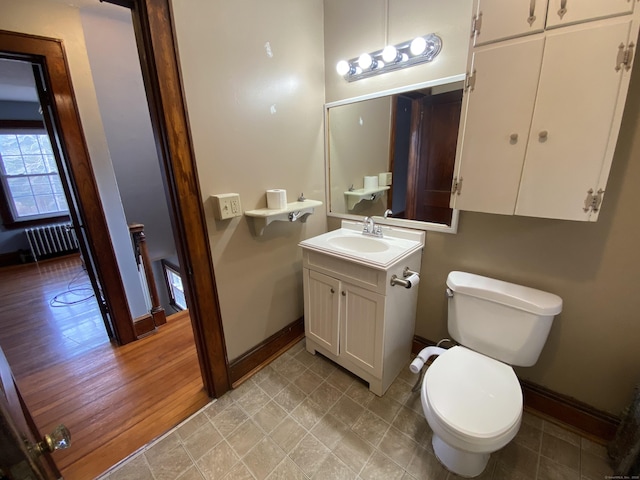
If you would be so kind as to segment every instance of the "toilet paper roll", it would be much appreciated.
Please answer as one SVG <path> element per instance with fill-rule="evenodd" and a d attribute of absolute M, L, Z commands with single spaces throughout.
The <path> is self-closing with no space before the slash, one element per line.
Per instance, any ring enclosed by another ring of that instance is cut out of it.
<path fill-rule="evenodd" d="M 365 176 L 364 179 L 364 189 L 374 189 L 378 187 L 378 176 Z"/>
<path fill-rule="evenodd" d="M 420 277 L 419 275 L 414 273 L 404 279 L 410 283 L 407 287 L 408 288 L 416 287 L 419 283 L 420 281 Z"/>
<path fill-rule="evenodd" d="M 266 191 L 267 199 L 267 208 L 272 209 L 279 210 L 286 209 L 287 203 L 286 190 L 282 189 L 270 189 Z"/>

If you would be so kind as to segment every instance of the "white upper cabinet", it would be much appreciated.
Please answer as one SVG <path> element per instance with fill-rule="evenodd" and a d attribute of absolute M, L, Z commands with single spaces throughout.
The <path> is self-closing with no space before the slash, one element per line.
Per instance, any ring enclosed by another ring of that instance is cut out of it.
<path fill-rule="evenodd" d="M 464 140 L 458 144 L 456 178 L 461 180 L 460 193 L 454 194 L 452 208 L 490 213 L 513 214 L 520 180 L 535 101 L 545 38 L 539 36 L 509 41 L 504 44 L 481 47 L 474 50 L 471 82 L 472 86 L 465 94 L 462 116 L 465 120 L 461 126 L 460 137 Z"/>
<path fill-rule="evenodd" d="M 557 27 L 565 25 L 593 20 L 612 16 L 629 14 L 633 12 L 634 6 L 636 0 L 549 0 L 549 4 L 547 18 L 547 28 Z"/>
<path fill-rule="evenodd" d="M 467 85 L 465 90 L 452 192 L 451 206 L 461 210 L 585 221 L 597 221 L 616 145 L 628 89 L 638 30 L 638 11 L 631 15 L 622 15 L 546 30 L 540 33 L 471 48 Z M 619 4 L 618 0 L 608 0 L 606 4 Z M 550 12 L 556 0 L 549 0 Z"/>
<path fill-rule="evenodd" d="M 596 27 L 586 23 L 576 28 L 555 30 L 547 36 L 537 96 L 522 178 L 515 213 L 519 215 L 577 220 L 588 220 L 593 210 L 583 208 L 589 190 L 604 189 L 605 178 L 601 185 L 600 175 L 615 146 L 619 122 L 615 117 L 616 111 L 622 111 L 626 95 L 621 95 L 622 79 L 630 74 L 626 68 L 618 68 L 616 62 L 618 46 L 628 44 L 632 19 L 625 17 Z"/>
<path fill-rule="evenodd" d="M 544 31 L 547 8 L 547 0 L 478 0 L 474 24 L 475 42 L 476 46 L 519 36 L 540 32 Z"/>

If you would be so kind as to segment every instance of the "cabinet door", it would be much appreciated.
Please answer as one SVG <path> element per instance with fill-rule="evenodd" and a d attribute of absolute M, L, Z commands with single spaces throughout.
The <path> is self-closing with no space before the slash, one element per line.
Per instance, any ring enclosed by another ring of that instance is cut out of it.
<path fill-rule="evenodd" d="M 459 194 L 452 194 L 451 208 L 489 213 L 513 214 L 516 200 L 533 110 L 544 44 L 542 34 L 492 45 L 476 48 L 473 53 L 471 70 L 473 74 L 475 85 L 466 91 L 463 100 L 463 109 L 456 161 L 455 178 L 463 180 Z"/>
<path fill-rule="evenodd" d="M 339 324 L 340 302 L 339 298 L 340 282 L 336 279 L 308 269 L 304 269 L 304 289 L 306 298 L 304 303 L 305 317 L 305 335 L 335 355 L 339 354 Z"/>
<path fill-rule="evenodd" d="M 341 336 L 340 353 L 341 357 L 347 359 L 369 373 L 378 376 L 382 376 L 382 355 L 385 296 L 351 285 L 343 283 L 341 293 L 342 300 L 341 311 Z"/>
<path fill-rule="evenodd" d="M 549 0 L 549 5 L 547 17 L 547 27 L 550 28 L 602 18 L 619 15 L 632 13 L 635 2 L 634 0 Z"/>
<path fill-rule="evenodd" d="M 482 20 L 475 39 L 476 46 L 510 38 L 541 32 L 545 26 L 545 17 L 547 9 L 547 0 L 478 0 L 478 7 L 477 14 Z"/>
<path fill-rule="evenodd" d="M 603 165 L 609 165 L 617 137 L 621 115 L 616 115 L 616 109 L 623 106 L 626 90 L 621 88 L 623 76 L 628 74 L 625 68 L 616 69 L 616 60 L 620 44 L 627 44 L 631 28 L 629 16 L 560 29 L 548 34 L 532 126 L 516 209 L 518 215 L 576 220 L 588 220 L 589 214 L 583 208 L 588 189 L 596 189 Z"/>

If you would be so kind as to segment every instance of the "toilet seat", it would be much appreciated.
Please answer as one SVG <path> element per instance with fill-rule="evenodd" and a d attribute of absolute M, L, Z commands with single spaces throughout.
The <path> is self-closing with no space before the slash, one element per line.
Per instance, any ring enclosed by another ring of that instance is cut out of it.
<path fill-rule="evenodd" d="M 439 356 L 427 370 L 423 384 L 423 400 L 426 400 L 435 420 L 449 435 L 470 446 L 472 451 L 477 449 L 472 446 L 480 447 L 500 448 L 511 440 L 519 428 L 523 404 L 521 387 L 513 370 L 510 366 L 463 347 L 457 346 L 451 348 Z"/>

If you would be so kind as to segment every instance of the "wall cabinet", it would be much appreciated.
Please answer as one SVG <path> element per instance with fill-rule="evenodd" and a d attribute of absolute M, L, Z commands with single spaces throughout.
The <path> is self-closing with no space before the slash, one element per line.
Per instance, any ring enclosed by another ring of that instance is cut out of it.
<path fill-rule="evenodd" d="M 371 391 L 378 395 L 383 395 L 401 370 L 406 367 L 409 360 L 414 332 L 417 303 L 417 287 L 407 289 L 400 286 L 391 286 L 390 280 L 394 274 L 402 279 L 405 266 L 414 271 L 420 270 L 422 251 L 418 251 L 403 259 L 388 269 L 377 269 L 313 251 L 303 249 L 303 272 L 305 328 L 307 350 L 313 353 L 319 352 L 368 382 Z"/>
<path fill-rule="evenodd" d="M 455 172 L 451 206 L 462 210 L 588 221 L 596 221 L 605 188 L 616 143 L 629 82 L 634 43 L 639 32 L 635 16 L 628 15 L 550 30 L 537 34 L 473 48 L 471 52 L 468 87 L 465 92 Z M 550 12 L 555 0 L 550 0 Z"/>
<path fill-rule="evenodd" d="M 633 12 L 636 0 L 511 0 L 507 2 L 503 0 L 477 0 L 475 7 L 473 30 L 475 46 L 540 32 L 544 30 L 593 20 L 622 15 L 627 15 Z"/>

